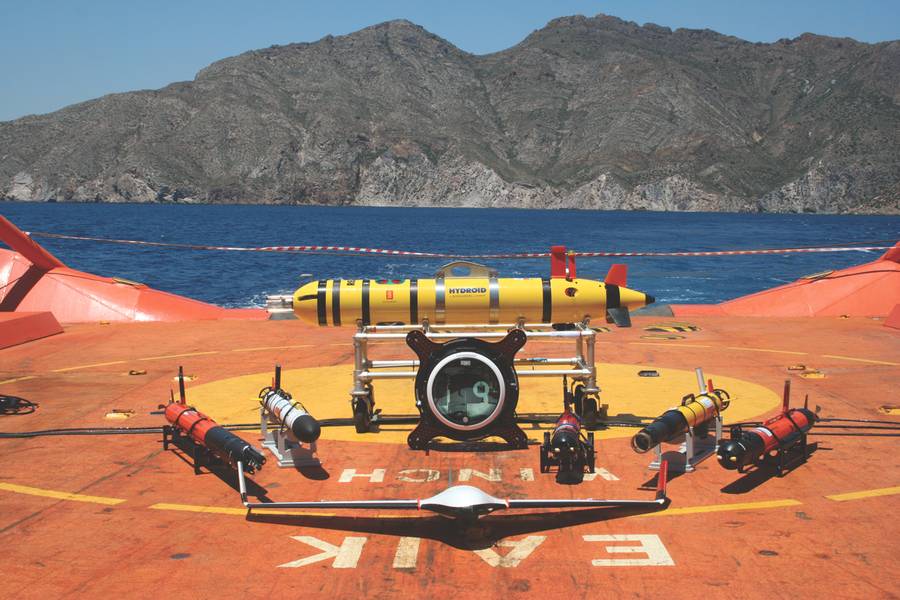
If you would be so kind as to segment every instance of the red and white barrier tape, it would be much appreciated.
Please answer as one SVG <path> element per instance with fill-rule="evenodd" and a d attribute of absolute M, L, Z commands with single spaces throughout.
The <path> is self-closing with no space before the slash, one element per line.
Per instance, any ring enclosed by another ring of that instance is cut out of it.
<path fill-rule="evenodd" d="M 25 232 L 32 237 L 87 241 L 197 250 L 251 252 L 275 252 L 321 254 L 378 255 L 418 258 L 465 259 L 523 259 L 546 258 L 550 256 L 550 252 L 507 253 L 499 254 L 458 254 L 326 245 L 296 245 L 253 247 L 202 245 L 102 238 L 38 232 Z M 769 254 L 814 253 L 858 251 L 878 251 L 890 249 L 892 246 L 834 246 L 824 247 L 740 250 L 709 251 L 659 252 L 644 252 L 574 251 L 575 257 L 709 257 Z"/>
<path fill-rule="evenodd" d="M 713 251 L 660 252 L 575 252 L 576 256 L 583 257 L 626 257 L 633 256 L 656 257 L 687 257 L 720 256 L 750 255 L 767 254 L 844 252 L 847 251 L 877 251 L 890 249 L 891 246 L 849 246 L 847 247 L 824 247 L 802 248 L 768 249 Z"/>

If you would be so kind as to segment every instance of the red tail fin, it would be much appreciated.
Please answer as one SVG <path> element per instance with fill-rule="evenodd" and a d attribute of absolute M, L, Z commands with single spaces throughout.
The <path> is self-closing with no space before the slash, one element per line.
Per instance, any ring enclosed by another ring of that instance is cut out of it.
<path fill-rule="evenodd" d="M 623 264 L 612 264 L 609 270 L 604 281 L 606 284 L 610 284 L 622 287 L 627 287 L 627 265 Z"/>

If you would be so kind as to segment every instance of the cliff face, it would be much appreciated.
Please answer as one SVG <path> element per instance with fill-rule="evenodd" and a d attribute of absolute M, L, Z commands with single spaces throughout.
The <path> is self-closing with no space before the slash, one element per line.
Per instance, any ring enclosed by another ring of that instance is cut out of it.
<path fill-rule="evenodd" d="M 165 201 L 539 207 L 615 209 L 900 213 L 900 41 L 872 45 L 812 35 L 760 45 L 706 31 L 666 29 L 602 16 L 559 18 L 508 50 L 482 57 L 469 54 L 405 20 L 386 23 L 342 37 L 253 51 L 214 63 L 189 82 L 176 83 L 160 90 L 110 95 L 49 114 L 0 123 L 0 197 L 23 200 L 92 201 Z"/>

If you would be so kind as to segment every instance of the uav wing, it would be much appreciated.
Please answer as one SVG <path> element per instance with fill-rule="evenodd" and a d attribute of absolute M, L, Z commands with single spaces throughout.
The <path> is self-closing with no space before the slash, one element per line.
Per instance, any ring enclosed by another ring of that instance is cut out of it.
<path fill-rule="evenodd" d="M 377 509 L 419 509 L 418 500 L 367 500 L 333 501 L 320 500 L 316 501 L 270 502 L 243 502 L 248 509 Z"/>
<path fill-rule="evenodd" d="M 392 509 L 425 510 L 452 517 L 476 518 L 498 510 L 540 508 L 583 508 L 613 506 L 660 506 L 666 503 L 667 464 L 664 460 L 660 466 L 656 496 L 651 500 L 623 499 L 503 499 L 494 497 L 473 486 L 463 485 L 452 486 L 432 497 L 423 499 L 389 500 L 311 501 L 254 503 L 247 500 L 246 485 L 242 464 L 238 463 L 238 473 L 241 496 L 244 506 L 251 510 L 258 509 Z"/>

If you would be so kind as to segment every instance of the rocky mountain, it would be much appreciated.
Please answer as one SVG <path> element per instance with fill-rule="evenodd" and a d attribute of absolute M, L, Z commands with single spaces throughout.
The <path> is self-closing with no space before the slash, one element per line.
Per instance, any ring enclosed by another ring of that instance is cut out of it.
<path fill-rule="evenodd" d="M 211 64 L 189 82 L 175 83 L 159 90 L 109 95 L 52 113 L 0 123 L 0 197 L 22 200 L 480 206 L 615 209 L 900 213 L 900 41 L 872 44 L 808 34 L 770 44 L 752 43 L 710 31 L 643 26 L 602 15 L 558 18 L 509 49 L 490 55 L 471 55 L 410 22 L 394 20 L 344 36 L 253 51 Z"/>

